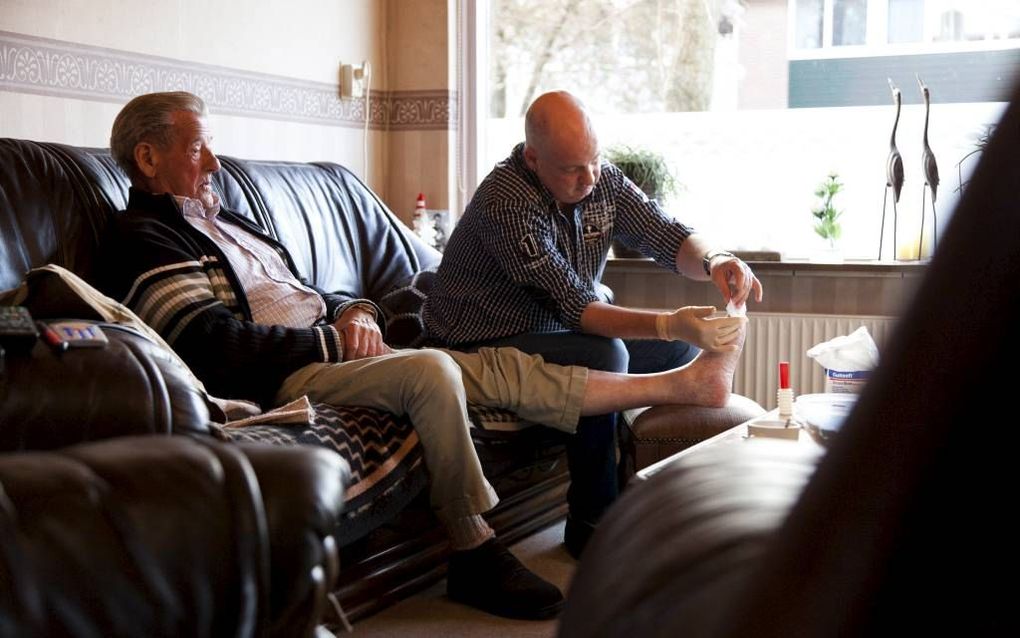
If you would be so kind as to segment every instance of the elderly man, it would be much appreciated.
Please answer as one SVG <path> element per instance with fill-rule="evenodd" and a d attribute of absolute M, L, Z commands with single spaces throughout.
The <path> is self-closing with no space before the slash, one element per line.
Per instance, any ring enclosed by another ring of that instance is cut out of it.
<path fill-rule="evenodd" d="M 455 550 L 450 562 L 447 587 L 451 598 L 496 614 L 520 618 L 548 618 L 563 605 L 560 590 L 526 569 L 497 539 L 481 515 L 499 500 L 484 477 L 470 437 L 466 402 L 511 409 L 525 418 L 573 433 L 580 415 L 599 414 L 635 405 L 670 402 L 709 376 L 706 366 L 694 365 L 657 375 L 627 376 L 553 365 L 510 348 L 486 349 L 473 354 L 435 350 L 390 350 L 377 322 L 381 314 L 374 302 L 319 290 L 302 281 L 286 249 L 243 217 L 221 208 L 210 179 L 220 166 L 212 149 L 204 102 L 195 95 L 179 92 L 142 95 L 129 102 L 116 118 L 111 138 L 112 155 L 132 180 L 127 210 L 118 219 L 106 243 L 103 287 L 163 335 L 215 395 L 277 405 L 304 395 L 321 402 L 366 406 L 409 415 L 420 438 L 431 480 L 430 501 Z M 717 393 L 728 393 L 729 379 L 713 384 Z"/>
<path fill-rule="evenodd" d="M 615 167 L 601 161 L 598 139 L 583 105 L 566 91 L 540 95 L 526 113 L 525 140 L 482 181 L 452 235 L 439 268 L 437 282 L 424 307 L 424 319 L 432 338 L 457 349 L 472 350 L 482 346 L 511 346 L 544 356 L 547 361 L 613 371 L 649 372 L 680 366 L 697 356 L 697 349 L 724 354 L 705 366 L 725 378 L 740 348 L 742 318 L 712 318 L 713 307 L 685 307 L 670 313 L 647 312 L 610 305 L 600 294 L 600 281 L 611 240 L 615 236 L 670 269 L 695 280 L 712 280 L 725 300 L 740 309 L 751 294 L 761 301 L 761 285 L 748 266 L 728 252 L 715 249 L 687 226 L 668 217 Z M 602 513 L 617 495 L 614 416 L 583 418 L 567 449 L 572 480 L 565 540 L 569 552 L 578 556 Z M 674 401 L 715 406 L 718 398 L 706 388 L 689 388 L 688 397 Z"/>

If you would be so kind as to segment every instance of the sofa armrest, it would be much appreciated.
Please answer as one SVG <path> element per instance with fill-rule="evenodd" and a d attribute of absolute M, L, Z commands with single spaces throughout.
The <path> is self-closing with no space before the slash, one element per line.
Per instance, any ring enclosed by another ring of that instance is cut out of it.
<path fill-rule="evenodd" d="M 261 635 L 265 626 L 269 585 L 269 547 L 265 515 L 255 478 L 243 455 L 232 446 L 184 437 L 126 437 L 47 452 L 0 454 L 0 635 L 164 636 Z"/>
<path fill-rule="evenodd" d="M 127 437 L 69 447 L 57 451 L 0 454 L 0 635 L 87 635 L 120 636 L 250 635 L 313 636 L 338 570 L 337 549 L 330 536 L 340 512 L 349 472 L 345 461 L 328 451 L 305 447 L 285 448 L 221 443 L 205 437 Z"/>
<path fill-rule="evenodd" d="M 208 433 L 209 412 L 202 394 L 160 348 L 133 332 L 120 327 L 101 324 L 109 341 L 103 348 L 72 348 L 62 353 L 54 351 L 40 339 L 27 354 L 8 354 L 0 381 L 0 451 L 31 449 L 53 449 L 81 442 L 136 434 Z"/>
<path fill-rule="evenodd" d="M 271 583 L 268 635 L 289 636 L 310 634 L 317 619 L 323 615 L 326 597 L 333 589 L 339 573 L 339 551 L 334 535 L 344 503 L 344 492 L 351 479 L 349 465 L 339 455 L 328 450 L 309 446 L 283 447 L 264 444 L 246 443 L 237 445 L 254 469 L 262 494 L 271 548 Z"/>
<path fill-rule="evenodd" d="M 631 484 L 604 516 L 579 563 L 560 622 L 560 636 L 610 636 L 681 635 L 695 637 L 721 635 L 719 629 L 744 606 L 739 594 L 816 468 L 822 453 L 817 447 L 785 441 L 753 440 L 726 445 L 721 444 L 682 458 L 645 481 Z"/>

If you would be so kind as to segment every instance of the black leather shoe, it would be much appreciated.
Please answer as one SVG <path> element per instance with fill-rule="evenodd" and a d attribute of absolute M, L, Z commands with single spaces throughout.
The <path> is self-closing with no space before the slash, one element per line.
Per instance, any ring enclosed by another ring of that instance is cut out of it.
<path fill-rule="evenodd" d="M 499 616 L 518 619 L 537 620 L 552 618 L 561 610 L 564 600 L 558 588 L 527 569 L 498 539 L 492 538 L 475 549 L 456 552 L 450 558 L 447 579 L 447 593 L 450 599 Z"/>
<path fill-rule="evenodd" d="M 578 519 L 575 519 L 568 515 L 565 526 L 564 539 L 564 544 L 569 554 L 575 559 L 579 560 L 585 548 L 595 529 L 595 525 Z"/>

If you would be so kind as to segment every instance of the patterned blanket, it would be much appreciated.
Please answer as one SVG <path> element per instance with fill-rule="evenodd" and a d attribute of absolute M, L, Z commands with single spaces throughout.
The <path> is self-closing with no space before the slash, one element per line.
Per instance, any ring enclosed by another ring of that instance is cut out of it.
<path fill-rule="evenodd" d="M 216 428 L 216 435 L 223 440 L 265 443 L 276 445 L 315 445 L 338 452 L 350 465 L 352 480 L 346 492 L 343 520 L 337 529 L 337 539 L 341 546 L 359 538 L 404 508 L 426 485 L 428 479 L 423 460 L 420 442 L 409 420 L 369 408 L 353 407 L 338 407 L 314 403 L 315 415 L 312 425 L 256 425 L 240 428 Z"/>
<path fill-rule="evenodd" d="M 350 464 L 352 482 L 346 491 L 343 519 L 337 529 L 337 540 L 341 546 L 357 540 L 402 510 L 427 486 L 428 478 L 419 439 L 409 419 L 374 409 L 361 407 L 337 407 L 316 402 L 314 424 L 286 425 L 261 424 L 238 428 L 225 428 L 213 424 L 215 437 L 226 441 L 266 443 L 276 445 L 313 445 L 336 451 Z M 521 424 L 513 413 L 470 406 L 469 413 L 477 430 L 475 438 L 478 445 L 487 446 L 501 440 L 514 439 Z"/>

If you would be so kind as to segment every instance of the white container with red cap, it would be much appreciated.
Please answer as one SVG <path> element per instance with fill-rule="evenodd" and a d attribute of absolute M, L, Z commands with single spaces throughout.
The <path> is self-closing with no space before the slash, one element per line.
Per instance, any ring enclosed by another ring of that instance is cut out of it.
<path fill-rule="evenodd" d="M 793 407 L 794 397 L 792 388 L 790 387 L 789 370 L 789 362 L 783 361 L 779 363 L 779 388 L 777 391 L 777 399 L 779 411 L 779 417 L 783 419 L 793 418 Z"/>

